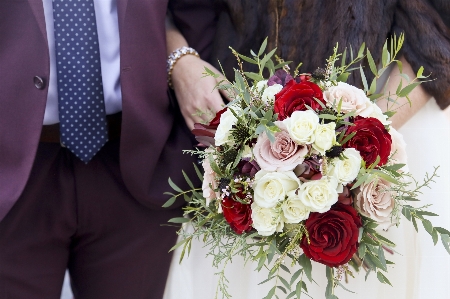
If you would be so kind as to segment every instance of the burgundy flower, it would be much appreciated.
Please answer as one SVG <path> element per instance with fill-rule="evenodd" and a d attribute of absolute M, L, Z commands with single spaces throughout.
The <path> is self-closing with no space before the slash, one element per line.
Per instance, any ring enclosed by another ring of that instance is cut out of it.
<path fill-rule="evenodd" d="M 293 77 L 287 72 L 281 69 L 278 69 L 272 77 L 270 77 L 267 83 L 268 86 L 271 86 L 275 84 L 279 84 L 283 86 L 285 86 L 289 81 L 293 80 Z"/>
<path fill-rule="evenodd" d="M 319 86 L 312 82 L 306 81 L 298 83 L 294 80 L 290 80 L 286 85 L 279 93 L 275 95 L 275 100 L 274 109 L 275 113 L 278 113 L 278 120 L 283 120 L 291 116 L 294 111 L 305 111 L 308 109 L 306 105 L 317 111 L 318 110 L 322 110 L 322 106 L 317 101 L 324 103 L 322 91 Z"/>
<path fill-rule="evenodd" d="M 305 222 L 309 235 L 309 244 L 308 239 L 305 235 L 300 244 L 300 245 L 307 257 L 315 261 L 326 265 L 330 267 L 336 267 L 344 264 L 348 262 L 356 251 L 359 245 L 358 243 L 359 229 L 362 225 L 361 219 L 354 208 L 350 206 L 337 203 L 328 211 L 324 213 L 311 213 L 309 218 Z"/>
<path fill-rule="evenodd" d="M 353 201 L 353 197 L 349 187 L 348 186 L 344 186 L 343 188 L 343 192 L 338 194 L 338 200 L 341 204 L 348 205 L 352 205 Z"/>
<path fill-rule="evenodd" d="M 371 118 L 357 117 L 354 122 L 354 126 L 349 126 L 346 132 L 346 136 L 354 132 L 357 133 L 342 146 L 345 148 L 354 148 L 358 150 L 361 156 L 368 166 L 374 163 L 379 155 L 380 159 L 378 166 L 384 165 L 388 160 L 391 150 L 392 141 L 391 136 L 382 123 L 377 118 Z"/>
<path fill-rule="evenodd" d="M 191 131 L 194 135 L 196 139 L 201 145 L 206 146 L 214 145 L 215 143 L 214 137 L 218 126 L 220 123 L 220 118 L 223 113 L 227 110 L 227 106 L 225 108 L 217 112 L 215 116 L 208 125 L 206 125 L 199 123 L 195 123 L 194 125 L 194 129 Z"/>
<path fill-rule="evenodd" d="M 243 158 L 238 164 L 237 168 L 241 174 L 251 176 L 249 177 L 254 177 L 254 176 L 260 169 L 260 168 L 257 162 L 253 159 L 247 158 Z"/>
<path fill-rule="evenodd" d="M 223 213 L 224 217 L 229 224 L 232 229 L 238 234 L 242 234 L 244 232 L 250 231 L 252 228 L 251 208 L 251 204 L 244 204 L 240 202 L 233 200 L 231 196 L 231 197 L 225 197 L 222 201 L 222 205 Z M 237 196 L 241 199 L 245 199 L 245 195 L 241 192 L 233 195 L 232 196 Z"/>

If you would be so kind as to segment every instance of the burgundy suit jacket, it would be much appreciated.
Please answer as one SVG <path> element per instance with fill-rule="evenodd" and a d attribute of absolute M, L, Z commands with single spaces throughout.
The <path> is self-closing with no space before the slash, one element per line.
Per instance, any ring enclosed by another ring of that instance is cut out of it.
<path fill-rule="evenodd" d="M 192 165 L 194 158 L 189 155 L 182 154 L 182 150 L 192 148 L 192 142 L 190 134 L 177 108 L 176 101 L 169 98 L 167 93 L 165 23 L 168 0 L 117 0 L 120 38 L 120 80 L 123 98 L 122 125 L 120 152 L 120 167 L 125 184 L 134 197 L 145 205 L 154 208 L 160 207 L 169 198 L 163 195 L 163 191 L 170 191 L 167 182 L 169 176 L 183 188 L 187 188 L 181 173 L 182 168 L 195 178 Z M 28 179 L 39 141 L 47 97 L 47 85 L 50 74 L 48 47 L 42 0 L 0 0 L 0 207 L 0 222 L 8 212 L 20 196 Z M 189 1 L 181 5 L 174 0 L 177 15 L 184 19 L 193 36 L 201 36 L 195 44 L 201 52 L 212 38 L 212 31 L 208 29 L 212 15 L 210 10 L 204 8 L 210 5 L 209 0 Z M 44 78 L 44 89 L 38 89 L 34 84 L 34 76 Z"/>

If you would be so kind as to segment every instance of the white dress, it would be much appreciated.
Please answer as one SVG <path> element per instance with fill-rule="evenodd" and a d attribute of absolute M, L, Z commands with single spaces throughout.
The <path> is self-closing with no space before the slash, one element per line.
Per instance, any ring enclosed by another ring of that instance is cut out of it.
<path fill-rule="evenodd" d="M 340 288 L 336 288 L 336 295 L 341 299 L 365 298 L 392 299 L 450 299 L 450 258 L 440 242 L 434 247 L 431 238 L 421 226 L 417 235 L 410 221 L 403 219 L 402 225 L 398 228 L 392 228 L 385 234 L 397 244 L 396 251 L 401 254 L 390 255 L 386 252 L 386 258 L 396 263 L 395 267 L 389 269 L 387 276 L 394 287 L 379 283 L 374 273 L 369 274 L 368 281 L 364 281 L 364 273 L 356 274 L 356 279 L 349 277 L 349 283 L 343 283 L 345 287 L 356 293 L 350 293 Z M 423 178 L 426 172 L 432 173 L 434 166 L 440 166 L 439 175 L 431 189 L 422 190 L 421 204 L 433 204 L 430 210 L 440 215 L 431 219 L 434 225 L 450 229 L 450 121 L 438 107 L 434 100 L 430 100 L 423 108 L 400 129 L 407 144 L 408 162 L 410 171 L 416 179 Z M 182 265 L 178 264 L 181 249 L 176 250 L 171 266 L 164 299 L 212 299 L 215 295 L 217 283 L 216 269 L 211 267 L 211 258 L 205 258 L 207 251 L 202 246 L 201 241 L 194 241 L 190 256 L 184 259 Z M 227 269 L 230 293 L 235 299 L 263 298 L 272 286 L 271 282 L 258 286 L 257 284 L 267 278 L 267 271 L 254 272 L 255 264 L 249 264 L 244 267 L 242 259 L 236 259 Z M 325 266 L 313 262 L 313 277 L 318 285 L 307 282 L 309 294 L 312 298 L 324 298 L 326 284 Z"/>

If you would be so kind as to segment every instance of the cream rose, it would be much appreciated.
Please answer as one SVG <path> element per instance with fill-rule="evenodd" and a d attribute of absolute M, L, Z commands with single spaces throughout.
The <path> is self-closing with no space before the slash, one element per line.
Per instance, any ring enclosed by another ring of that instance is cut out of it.
<path fill-rule="evenodd" d="M 338 158 L 334 158 L 328 166 L 328 175 L 332 176 L 337 179 L 338 183 L 346 185 L 352 182 L 357 176 L 361 167 L 362 160 L 361 156 L 357 150 L 353 148 L 348 148 L 343 151 L 343 153 L 346 158 L 342 160 Z"/>
<path fill-rule="evenodd" d="M 203 160 L 202 164 L 204 171 L 204 173 L 202 185 L 203 197 L 205 198 L 207 206 L 214 199 L 216 199 L 220 197 L 219 193 L 213 190 L 218 188 L 218 186 L 215 173 L 212 169 L 208 158 L 207 158 Z"/>
<path fill-rule="evenodd" d="M 258 138 L 253 150 L 254 157 L 261 169 L 269 171 L 286 171 L 293 170 L 295 167 L 303 162 L 305 156 L 308 152 L 308 148 L 304 145 L 300 145 L 292 140 L 283 122 L 278 121 L 274 123 L 282 131 L 274 133 L 275 140 L 272 144 L 266 134 L 262 133 Z"/>
<path fill-rule="evenodd" d="M 264 101 L 266 103 L 273 103 L 275 100 L 275 95 L 280 92 L 283 88 L 283 86 L 279 84 L 275 84 L 271 86 L 268 86 L 264 91 L 262 95 L 262 101 Z"/>
<path fill-rule="evenodd" d="M 218 146 L 222 145 L 228 142 L 229 142 L 229 137 L 231 134 L 231 130 L 233 126 L 237 123 L 237 119 L 230 110 L 231 109 L 227 109 L 221 116 L 220 119 L 220 123 L 217 128 L 214 139 L 215 139 L 215 145 Z"/>
<path fill-rule="evenodd" d="M 391 121 L 388 120 L 387 116 L 383 114 L 382 110 L 375 104 L 370 101 L 366 103 L 366 107 L 360 111 L 359 111 L 357 115 L 365 117 L 370 117 L 378 119 L 382 124 L 386 126 L 391 124 Z"/>
<path fill-rule="evenodd" d="M 254 191 L 254 201 L 260 206 L 266 208 L 271 208 L 276 206 L 279 202 L 284 200 L 288 192 L 299 188 L 300 182 L 296 175 L 292 171 L 282 172 L 269 172 L 264 170 L 260 170 L 255 174 Z"/>
<path fill-rule="evenodd" d="M 310 213 L 310 209 L 306 206 L 303 203 L 298 196 L 295 191 L 290 191 L 288 194 L 288 199 L 282 203 L 282 208 L 284 219 L 286 223 L 297 223 L 308 218 Z"/>
<path fill-rule="evenodd" d="M 314 142 L 315 135 L 314 134 L 316 129 L 319 124 L 319 118 L 315 112 L 308 110 L 306 111 L 294 111 L 289 118 L 284 119 L 283 121 L 292 139 L 299 144 L 310 144 Z"/>
<path fill-rule="evenodd" d="M 401 168 L 402 171 L 406 172 L 410 171 L 409 170 L 407 163 L 406 144 L 404 140 L 403 135 L 397 131 L 392 127 L 391 127 L 389 131 L 389 135 L 390 134 L 392 139 L 391 150 L 391 156 L 395 163 L 396 164 L 407 164 Z"/>
<path fill-rule="evenodd" d="M 336 137 L 335 128 L 336 124 L 333 122 L 331 122 L 327 124 L 319 124 L 316 129 L 314 133 L 314 142 L 311 146 L 322 155 L 325 155 L 325 151 L 329 150 L 336 142 Z"/>
<path fill-rule="evenodd" d="M 277 232 L 281 232 L 284 226 L 284 223 L 280 213 L 276 209 L 272 208 L 265 208 L 260 206 L 254 202 L 251 206 L 252 212 L 251 217 L 253 222 L 252 225 L 257 231 L 261 236 L 269 236 Z"/>
<path fill-rule="evenodd" d="M 395 202 L 391 194 L 388 190 L 391 184 L 383 179 L 379 179 L 363 185 L 360 187 L 360 191 L 356 198 L 356 205 L 361 214 L 374 220 L 378 223 L 380 228 L 386 230 L 395 223 L 391 223 L 391 215 L 395 205 Z"/>
<path fill-rule="evenodd" d="M 309 181 L 302 184 L 299 189 L 298 194 L 299 198 L 305 206 L 309 207 L 312 212 L 316 212 L 323 213 L 329 210 L 333 204 L 337 202 L 338 198 L 337 187 L 338 187 L 338 183 L 336 179 L 332 177 L 323 177 L 322 179 L 318 180 Z"/>
<path fill-rule="evenodd" d="M 323 94 L 324 99 L 330 107 L 333 104 L 337 106 L 342 99 L 341 111 L 345 113 L 350 112 L 355 110 L 360 111 L 366 107 L 366 103 L 370 101 L 365 94 L 364 91 L 356 87 L 343 82 L 338 82 L 337 86 L 332 86 L 326 89 Z"/>

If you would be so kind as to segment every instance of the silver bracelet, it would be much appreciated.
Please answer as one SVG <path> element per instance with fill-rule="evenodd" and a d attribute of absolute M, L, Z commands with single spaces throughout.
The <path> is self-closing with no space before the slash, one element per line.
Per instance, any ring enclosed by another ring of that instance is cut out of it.
<path fill-rule="evenodd" d="M 199 55 L 197 51 L 190 47 L 184 46 L 175 50 L 168 56 L 167 63 L 167 69 L 168 79 L 167 79 L 169 87 L 173 89 L 172 78 L 172 73 L 175 63 L 182 57 L 189 54 L 192 55 L 199 57 Z"/>

